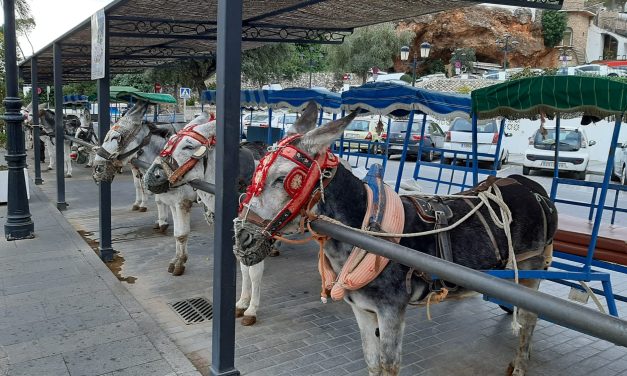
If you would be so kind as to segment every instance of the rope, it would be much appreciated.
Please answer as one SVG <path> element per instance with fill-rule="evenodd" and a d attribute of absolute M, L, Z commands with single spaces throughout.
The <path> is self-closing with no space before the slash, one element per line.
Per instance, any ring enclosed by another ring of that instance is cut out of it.
<path fill-rule="evenodd" d="M 596 295 L 584 281 L 579 281 L 580 284 L 591 298 L 601 313 L 606 314 L 606 312 L 604 308 Z"/>
<path fill-rule="evenodd" d="M 432 297 L 435 305 L 436 304 L 441 302 L 447 297 L 448 293 L 448 289 L 444 288 L 443 288 L 439 291 L 431 291 L 427 296 L 426 311 L 427 309 L 427 317 L 428 321 L 432 320 L 430 312 L 430 306 Z"/>

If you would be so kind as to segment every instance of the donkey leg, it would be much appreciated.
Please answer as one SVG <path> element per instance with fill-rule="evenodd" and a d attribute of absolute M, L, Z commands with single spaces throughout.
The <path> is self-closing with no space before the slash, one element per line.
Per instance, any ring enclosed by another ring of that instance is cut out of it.
<path fill-rule="evenodd" d="M 72 160 L 69 155 L 68 153 L 70 149 L 69 142 L 68 142 L 66 143 L 65 144 L 64 163 L 65 169 L 65 175 L 68 179 L 72 177 Z"/>
<path fill-rule="evenodd" d="M 537 322 L 537 314 L 523 309 L 518 309 L 518 320 L 521 325 L 521 328 L 519 334 L 519 344 L 515 358 L 510 364 L 507 371 L 507 375 L 517 376 L 521 376 L 525 375 L 530 357 L 532 335 Z M 535 290 L 539 289 L 540 280 L 520 280 L 520 284 Z"/>
<path fill-rule="evenodd" d="M 177 261 L 178 255 L 180 252 L 179 247 L 179 243 L 180 242 L 176 241 L 175 252 L 175 257 L 172 258 L 168 266 L 168 271 L 169 273 L 173 273 L 176 261 Z M 172 215 L 175 234 L 178 226 L 175 207 L 173 206 L 169 206 Z"/>
<path fill-rule="evenodd" d="M 49 137 L 45 137 L 45 142 L 44 140 L 45 148 L 48 153 L 48 157 L 49 161 L 48 170 L 52 170 L 54 168 L 56 155 L 55 152 L 55 148 L 51 141 Z"/>
<path fill-rule="evenodd" d="M 402 340 L 405 322 L 404 318 L 405 314 L 405 306 L 397 310 L 393 307 L 377 312 L 380 337 L 380 349 L 382 376 L 397 376 L 400 371 L 401 360 Z"/>
<path fill-rule="evenodd" d="M 136 197 L 135 195 L 135 201 L 133 202 L 132 209 L 133 211 L 137 211 L 139 210 L 142 197 L 141 182 L 139 178 L 138 179 L 139 174 L 139 170 L 133 167 L 131 167 L 131 172 L 132 174 Z"/>
<path fill-rule="evenodd" d="M 175 276 L 179 276 L 183 274 L 185 270 L 185 264 L 187 260 L 187 244 L 190 231 L 190 220 L 191 216 L 190 214 L 192 202 L 188 200 L 184 200 L 176 205 L 176 213 L 174 233 L 177 243 L 177 257 L 172 274 Z"/>
<path fill-rule="evenodd" d="M 251 292 L 251 280 L 249 271 L 249 267 L 240 262 L 240 268 L 242 276 L 242 286 L 241 290 L 240 299 L 236 303 L 236 317 L 243 317 L 245 310 L 250 306 Z"/>
<path fill-rule="evenodd" d="M 364 358 L 368 368 L 368 376 L 381 376 L 380 349 L 379 339 L 377 336 L 378 323 L 376 313 L 362 309 L 354 303 L 349 301 L 349 303 L 353 311 L 361 333 L 363 353 L 364 353 Z"/>
<path fill-rule="evenodd" d="M 256 313 L 259 305 L 260 299 L 260 292 L 261 282 L 263 274 L 264 268 L 264 261 L 259 262 L 259 263 L 249 267 L 248 270 L 251 281 L 252 289 L 252 294 L 249 307 L 246 310 L 242 319 L 242 325 L 247 326 L 252 325 L 256 323 Z"/>
<path fill-rule="evenodd" d="M 156 223 L 154 229 L 158 230 L 162 234 L 166 232 L 169 225 L 168 222 L 167 205 L 159 199 L 159 195 L 155 195 L 155 201 L 157 206 L 158 218 Z"/>

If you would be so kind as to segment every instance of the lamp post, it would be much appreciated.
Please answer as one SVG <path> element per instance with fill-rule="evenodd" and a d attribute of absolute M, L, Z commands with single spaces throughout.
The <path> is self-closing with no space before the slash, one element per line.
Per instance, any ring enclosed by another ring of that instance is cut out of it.
<path fill-rule="evenodd" d="M 309 83 L 309 88 L 313 87 L 312 86 L 312 78 L 313 68 L 317 65 L 317 61 L 313 60 L 315 59 L 319 59 L 325 56 L 323 52 L 318 53 L 318 52 L 314 53 L 311 49 L 309 50 L 308 59 Z M 305 54 L 301 53 L 300 56 L 301 60 L 305 60 Z"/>
<path fill-rule="evenodd" d="M 420 46 L 420 55 L 422 59 L 421 63 L 425 61 L 429 57 L 431 46 L 428 42 L 423 42 Z M 412 86 L 415 86 L 416 76 L 416 70 L 418 62 L 417 57 L 417 53 L 415 50 L 413 56 L 412 70 L 413 74 L 412 75 Z M 409 58 L 410 47 L 407 46 L 401 46 L 401 61 L 407 62 Z"/>
<path fill-rule="evenodd" d="M 507 53 L 514 50 L 519 44 L 518 41 L 511 39 L 513 38 L 510 34 L 506 33 L 503 37 L 496 40 L 496 44 L 504 53 L 503 68 L 504 72 L 508 66 L 507 57 Z"/>

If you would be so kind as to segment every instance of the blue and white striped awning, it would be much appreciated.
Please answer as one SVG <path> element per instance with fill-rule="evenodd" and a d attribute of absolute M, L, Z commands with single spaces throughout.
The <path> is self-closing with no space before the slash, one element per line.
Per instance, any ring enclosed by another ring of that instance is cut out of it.
<path fill-rule="evenodd" d="M 289 88 L 281 90 L 242 90 L 240 95 L 241 107 L 263 107 L 275 109 L 287 109 L 300 112 L 304 109 L 309 101 L 314 100 L 325 112 L 334 113 L 339 113 L 341 110 L 341 95 L 322 88 Z M 203 104 L 215 104 L 217 95 L 215 90 L 209 90 L 203 92 L 201 99 Z"/>
<path fill-rule="evenodd" d="M 63 104 L 66 105 L 80 104 L 89 103 L 88 96 L 84 95 L 79 95 L 76 94 L 72 95 L 65 95 L 63 98 Z"/>
<path fill-rule="evenodd" d="M 262 90 L 256 89 L 254 90 L 242 90 L 240 94 L 240 101 L 242 107 L 268 107 L 268 99 L 270 90 Z M 201 103 L 215 105 L 217 100 L 217 94 L 216 90 L 207 90 L 202 92 L 201 99 Z"/>
<path fill-rule="evenodd" d="M 412 110 L 428 114 L 439 118 L 470 117 L 471 109 L 471 96 L 467 95 L 439 92 L 386 82 L 374 82 L 350 89 L 342 94 L 342 109 L 349 110 L 361 109 L 375 114 L 401 116 L 407 115 Z"/>

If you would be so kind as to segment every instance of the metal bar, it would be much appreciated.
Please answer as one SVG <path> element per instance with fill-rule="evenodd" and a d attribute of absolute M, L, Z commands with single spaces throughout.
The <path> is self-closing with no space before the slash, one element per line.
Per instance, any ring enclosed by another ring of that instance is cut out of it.
<path fill-rule="evenodd" d="M 91 148 L 95 148 L 93 147 L 97 146 L 90 143 L 72 136 L 65 135 L 64 138 L 67 140 L 80 145 Z"/>
<path fill-rule="evenodd" d="M 563 0 L 556 1 L 536 0 L 492 0 L 487 3 L 495 4 L 516 6 L 519 7 L 525 7 L 541 9 L 559 10 L 562 8 Z M 486 1 L 480 0 L 469 0 L 475 2 L 484 2 Z"/>
<path fill-rule="evenodd" d="M 272 145 L 272 108 L 269 108 L 268 111 L 268 124 L 267 141 L 267 145 Z M 252 123 L 252 119 L 251 117 L 251 121 Z"/>
<path fill-rule="evenodd" d="M 501 118 L 501 123 L 499 128 L 499 132 L 496 149 L 494 157 L 493 170 L 498 170 L 500 166 L 499 166 L 501 161 L 500 156 L 501 147 L 503 138 L 504 137 L 505 127 L 505 118 Z"/>
<path fill-rule="evenodd" d="M 109 21 L 131 21 L 148 22 L 146 23 L 155 22 L 160 22 L 170 24 L 192 24 L 196 25 L 207 24 L 214 26 L 218 23 L 216 21 L 202 20 L 181 20 L 177 19 L 157 18 L 149 18 L 134 16 L 108 16 Z"/>
<path fill-rule="evenodd" d="M 598 188 L 596 187 L 593 188 L 593 193 L 591 201 L 589 207 L 589 211 L 588 220 L 591 221 L 593 217 L 597 194 L 598 192 Z M 554 201 L 558 201 L 557 199 Z M 617 193 L 619 192 L 617 191 L 616 191 Z"/>
<path fill-rule="evenodd" d="M 31 80 L 32 112 L 33 134 L 33 141 L 35 165 L 35 184 L 39 185 L 43 184 L 43 180 L 41 177 L 41 144 L 40 133 L 41 129 L 39 123 L 39 96 L 37 92 L 38 90 L 38 67 L 37 65 L 38 61 L 37 57 L 33 57 L 31 63 Z"/>
<path fill-rule="evenodd" d="M 218 0 L 218 32 L 216 68 L 217 82 L 217 99 L 216 103 L 217 139 L 222 141 L 216 144 L 216 219 L 214 231 L 213 284 L 214 312 L 212 330 L 212 358 L 209 374 L 213 376 L 231 376 L 240 374 L 235 367 L 235 321 L 236 275 L 235 257 L 232 251 L 234 234 L 232 224 L 237 214 L 238 193 L 235 189 L 239 172 L 239 128 L 226 125 L 238 122 L 240 104 L 242 5 L 242 0 Z"/>
<path fill-rule="evenodd" d="M 206 192 L 211 194 L 215 194 L 216 190 L 216 186 L 214 184 L 206 182 L 201 180 L 197 179 L 193 180 L 188 183 L 192 188 Z"/>
<path fill-rule="evenodd" d="M 110 128 L 110 61 L 109 57 L 110 47 L 110 41 L 108 17 L 105 13 L 105 30 L 104 47 L 105 51 L 104 62 L 104 77 L 97 80 L 98 110 L 98 117 L 99 131 L 98 138 L 101 144 Z M 99 225 L 100 237 L 99 250 L 101 259 L 105 262 L 113 261 L 114 251 L 112 247 L 111 224 L 111 182 L 100 182 L 98 187 L 99 191 Z"/>
<path fill-rule="evenodd" d="M 553 178 L 550 195 L 550 198 L 553 202 L 556 198 L 559 179 L 559 153 L 560 131 L 560 115 L 558 112 L 555 117 L 556 121 L 555 140 L 554 168 L 553 171 Z"/>
<path fill-rule="evenodd" d="M 343 131 L 340 137 L 340 145 L 339 156 L 341 159 L 344 155 L 344 133 Z M 341 113 L 341 117 L 342 119 L 345 115 L 345 110 L 342 110 Z M 350 152 L 350 149 L 349 150 Z"/>
<path fill-rule="evenodd" d="M 387 136 L 385 140 L 383 149 L 386 153 L 382 153 L 383 175 L 385 178 L 385 174 L 388 160 L 387 154 L 388 156 L 389 150 L 388 151 L 389 145 L 390 134 L 391 124 L 391 117 L 388 117 L 387 127 L 386 128 Z M 335 113 L 334 116 L 335 118 Z"/>
<path fill-rule="evenodd" d="M 327 0 L 307 0 L 309 1 L 304 1 L 294 5 L 287 7 L 275 10 L 259 15 L 249 18 L 243 21 L 243 24 L 248 24 L 248 23 L 261 20 L 274 16 L 297 10 L 322 2 Z"/>
<path fill-rule="evenodd" d="M 67 205 L 65 197 L 64 154 L 64 137 L 63 106 L 62 77 L 63 72 L 62 61 L 62 46 L 58 43 L 53 43 L 54 68 L 54 89 L 55 111 L 55 152 L 56 166 L 57 194 L 57 206 L 58 210 L 62 211 L 66 209 Z"/>
<path fill-rule="evenodd" d="M 574 303 L 497 278 L 475 270 L 451 263 L 424 253 L 381 239 L 369 236 L 353 229 L 349 229 L 321 220 L 311 222 L 312 229 L 322 234 L 331 236 L 338 241 L 345 242 L 430 274 L 434 274 L 447 281 L 507 302 L 519 307 L 536 313 L 546 319 L 558 324 L 614 343 L 623 346 L 627 346 L 627 321 L 612 317 Z"/>
<path fill-rule="evenodd" d="M 473 184 L 475 187 L 478 183 L 478 137 L 477 133 L 478 131 L 477 126 L 478 120 L 476 114 L 473 114 L 472 119 L 472 162 Z"/>
<path fill-rule="evenodd" d="M 602 186 L 599 198 L 598 207 L 595 217 L 593 228 L 590 237 L 590 241 L 584 269 L 586 270 L 590 270 L 593 257 L 597 242 L 604 208 L 609 184 L 611 177 L 616 147 L 618 140 L 623 115 L 622 114 L 616 118 L 616 119 L 609 152 Z"/>
<path fill-rule="evenodd" d="M 416 177 L 419 173 L 420 167 L 422 163 L 422 154 L 424 139 L 424 138 L 427 116 L 426 112 L 423 116 L 422 126 L 420 136 L 419 145 L 417 155 L 417 160 L 414 174 Z"/>
<path fill-rule="evenodd" d="M 395 191 L 398 192 L 400 188 L 400 184 L 403 172 L 405 162 L 407 155 L 407 149 L 410 135 L 411 135 L 412 126 L 414 119 L 414 110 L 411 110 L 409 114 L 408 124 L 406 129 L 406 133 L 403 146 L 403 149 L 399 166 L 395 187 Z"/>
<path fill-rule="evenodd" d="M 3 4 L 4 18 L 4 39 L 6 83 L 6 96 L 4 100 L 5 113 L 2 117 L 6 124 L 7 142 L 7 152 L 5 159 L 8 165 L 8 173 L 7 212 L 7 219 L 4 227 L 6 240 L 12 240 L 34 238 L 34 224 L 31 217 L 25 179 L 26 157 L 23 126 L 23 116 L 20 112 L 22 104 L 18 94 L 18 89 L 17 45 L 15 23 L 15 0 L 4 0 Z"/>

